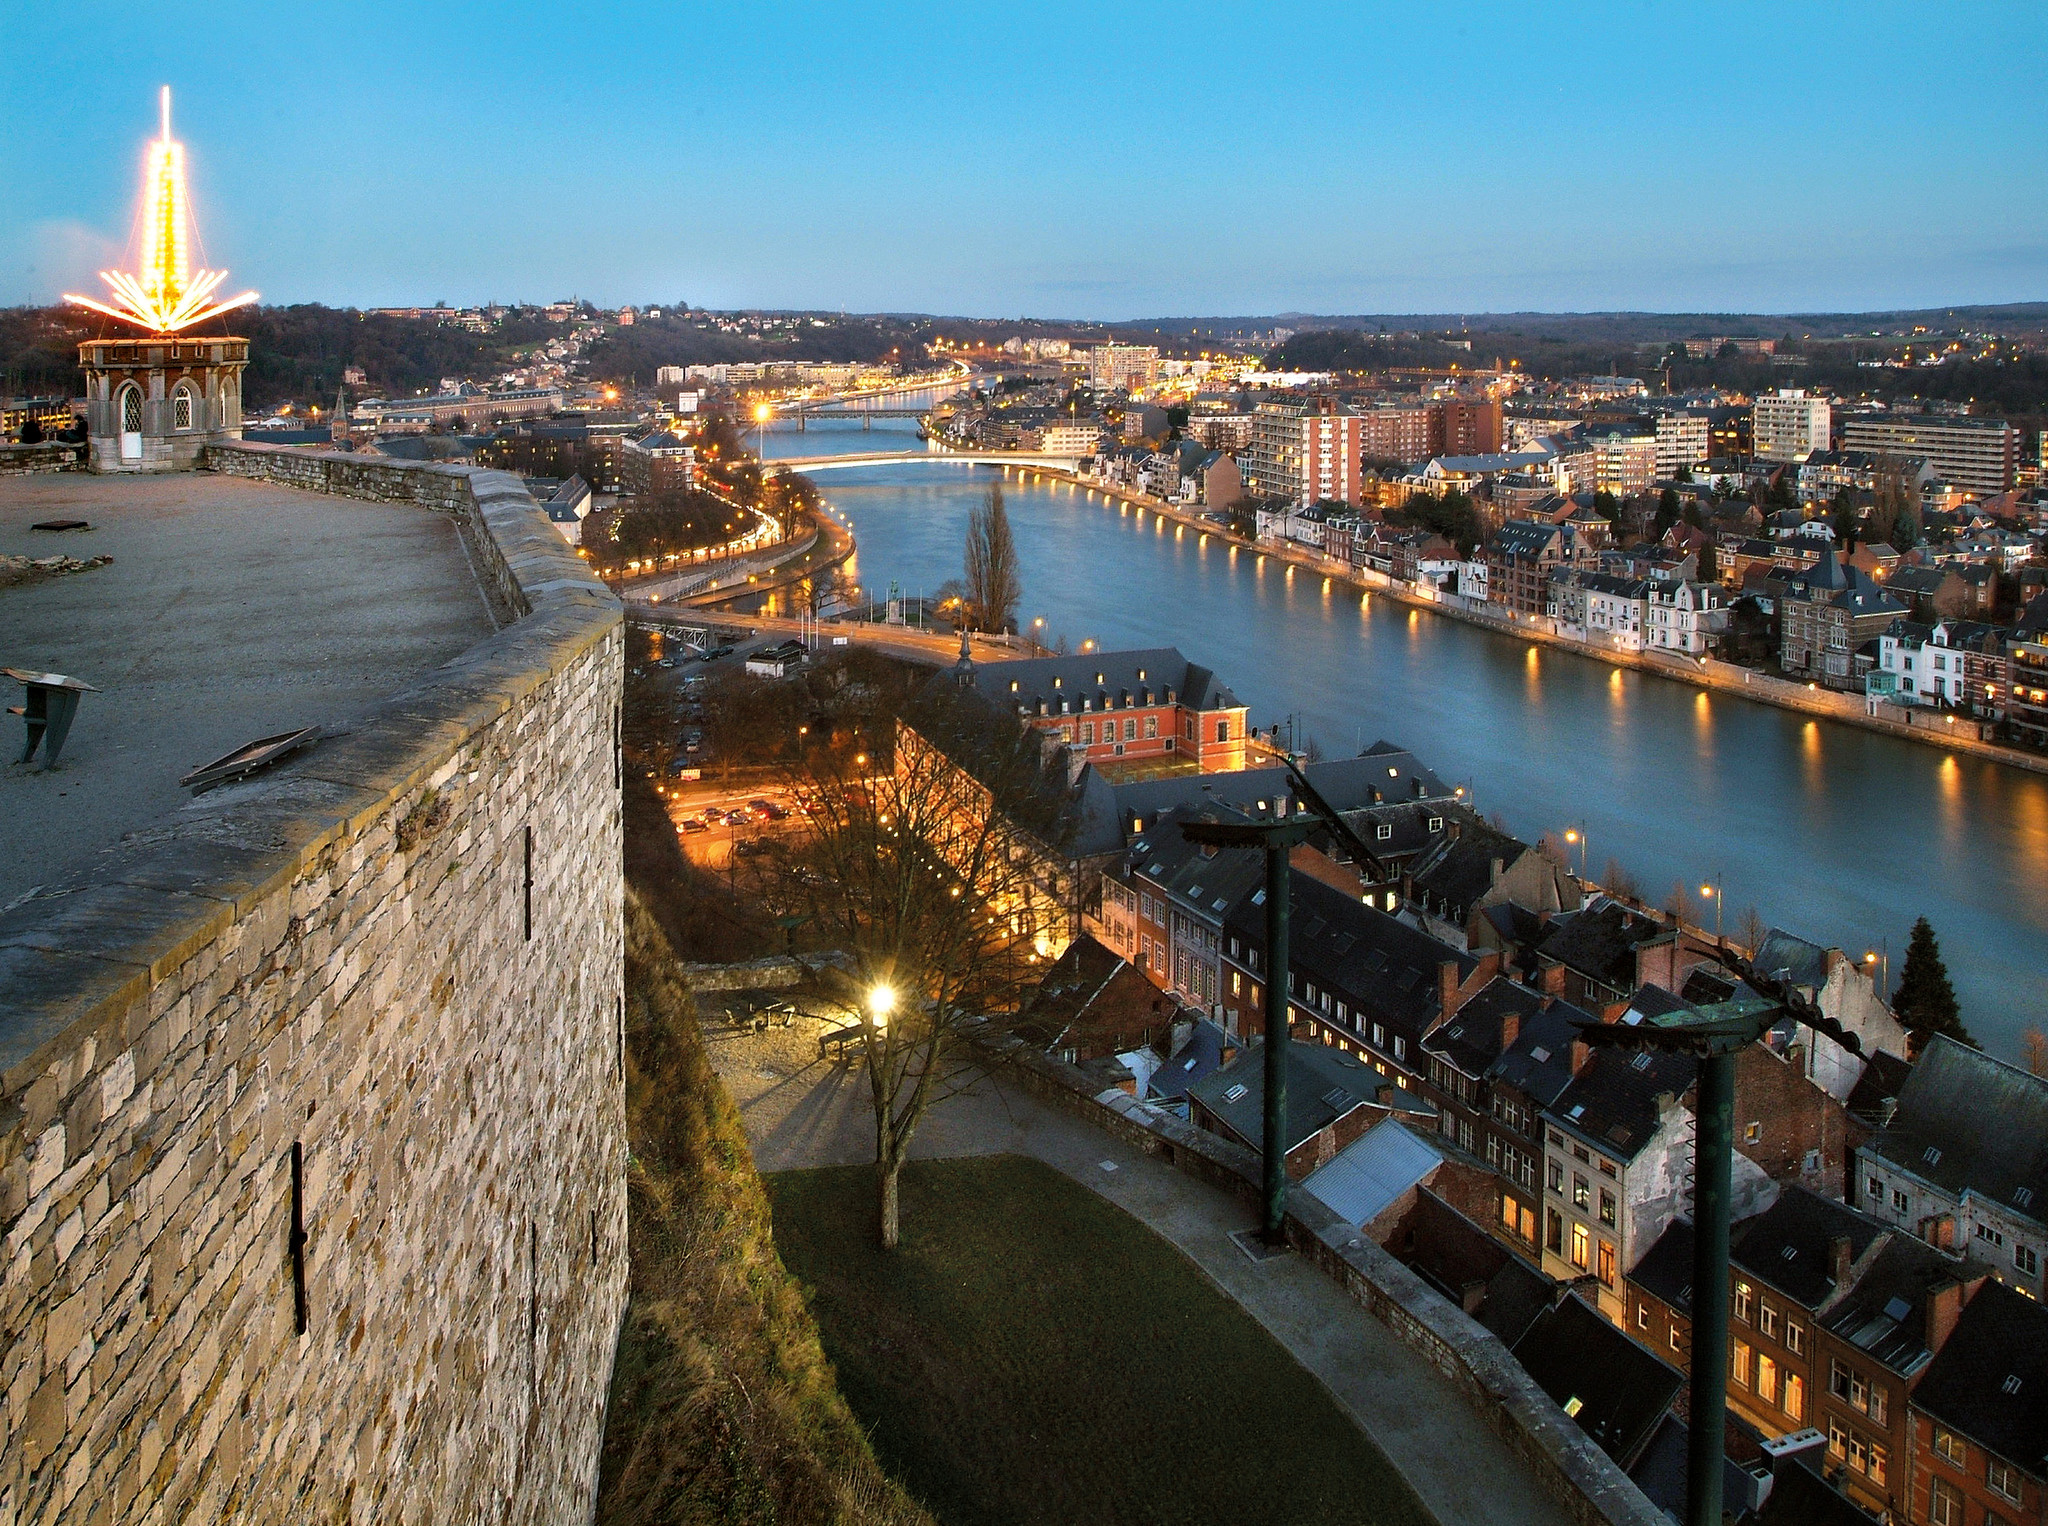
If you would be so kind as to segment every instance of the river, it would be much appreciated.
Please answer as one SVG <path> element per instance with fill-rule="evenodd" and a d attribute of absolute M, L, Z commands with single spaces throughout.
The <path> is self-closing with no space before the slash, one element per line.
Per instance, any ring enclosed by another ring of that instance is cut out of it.
<path fill-rule="evenodd" d="M 1618 859 L 1654 902 L 1682 882 L 1715 923 L 1701 886 L 1721 883 L 1729 930 L 1752 905 L 1766 921 L 1854 953 L 1887 949 L 1894 981 L 1913 919 L 1925 914 L 1935 928 L 1969 1028 L 1991 1051 L 2016 1059 L 2025 1028 L 2048 1022 L 2048 778 L 1548 650 L 1343 588 L 1199 537 L 1060 485 L 1032 485 L 1003 481 L 1023 571 L 1022 621 L 1044 620 L 1045 639 L 1116 647 L 1173 645 L 1231 685 L 1261 727 L 1298 716 L 1299 736 L 1335 756 L 1385 737 L 1411 748 L 1524 839 L 1581 830 L 1593 876 Z M 856 573 L 867 593 L 928 591 L 958 575 L 968 510 L 1000 476 L 994 469 L 932 463 L 830 471 L 815 480 L 855 527 Z M 874 420 L 872 431 L 839 421 L 767 434 L 770 459 L 918 447 L 910 422 Z"/>

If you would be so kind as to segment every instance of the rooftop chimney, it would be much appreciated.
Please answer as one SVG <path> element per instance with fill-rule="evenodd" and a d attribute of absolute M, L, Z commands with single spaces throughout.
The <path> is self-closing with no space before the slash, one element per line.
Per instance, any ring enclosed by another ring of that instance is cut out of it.
<path fill-rule="evenodd" d="M 1518 1039 L 1521 1017 L 1519 1013 L 1511 1012 L 1503 1016 L 1501 1032 L 1501 1050 L 1504 1052 L 1512 1047 Z"/>
<path fill-rule="evenodd" d="M 1835 1236 L 1830 1243 L 1830 1250 L 1832 1277 L 1837 1297 L 1846 1294 L 1850 1285 L 1852 1260 L 1852 1244 L 1847 1236 Z"/>
<path fill-rule="evenodd" d="M 1593 1047 L 1582 1039 L 1573 1039 L 1571 1046 L 1571 1069 L 1574 1077 L 1581 1075 L 1590 1064 L 1593 1057 Z"/>
<path fill-rule="evenodd" d="M 1930 1352 L 1938 1353 L 1954 1330 L 1966 1301 L 1964 1284 L 1951 1280 L 1929 1289 L 1925 1302 L 1925 1344 Z"/>

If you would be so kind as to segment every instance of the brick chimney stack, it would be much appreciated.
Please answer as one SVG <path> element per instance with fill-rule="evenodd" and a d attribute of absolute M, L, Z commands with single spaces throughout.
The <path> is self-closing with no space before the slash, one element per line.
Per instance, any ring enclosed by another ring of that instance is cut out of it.
<path fill-rule="evenodd" d="M 1964 1284 L 1958 1281 L 1949 1281 L 1928 1290 L 1925 1306 L 1925 1344 L 1930 1352 L 1939 1353 L 1956 1326 L 1966 1301 Z"/>
<path fill-rule="evenodd" d="M 1581 1075 L 1589 1066 L 1593 1057 L 1593 1047 L 1582 1039 L 1573 1039 L 1571 1047 L 1571 1070 L 1574 1077 Z"/>
<path fill-rule="evenodd" d="M 1831 1269 L 1836 1296 L 1843 1296 L 1849 1290 L 1852 1264 L 1852 1243 L 1847 1236 L 1835 1236 L 1830 1243 Z"/>
<path fill-rule="evenodd" d="M 1500 1048 L 1504 1053 L 1515 1044 L 1519 1036 L 1521 1017 L 1519 1013 L 1510 1012 L 1503 1017 Z"/>

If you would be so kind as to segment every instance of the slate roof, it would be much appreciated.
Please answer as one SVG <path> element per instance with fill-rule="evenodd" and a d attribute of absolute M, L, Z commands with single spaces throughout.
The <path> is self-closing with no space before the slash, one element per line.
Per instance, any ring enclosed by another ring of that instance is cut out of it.
<path fill-rule="evenodd" d="M 1925 1046 L 1900 1092 L 1891 1121 L 1865 1149 L 1958 1199 L 1966 1192 L 2035 1222 L 2048 1224 L 2048 1081 L 1939 1034 Z M 1984 1127 L 1987 1118 L 1998 1121 L 1995 1130 Z"/>
<path fill-rule="evenodd" d="M 1577 1297 L 1565 1297 L 1553 1310 L 1538 1318 L 1510 1349 L 1531 1377 L 1558 1404 L 1567 1408 L 1581 1428 L 1622 1468 L 1636 1461 L 1660 1425 L 1686 1380 L 1684 1374 L 1630 1338 Z"/>
<path fill-rule="evenodd" d="M 1527 844 L 1486 824 L 1476 813 L 1459 806 L 1453 815 L 1459 827 L 1455 836 L 1447 836 L 1413 865 L 1409 874 L 1414 892 L 1425 897 L 1431 905 L 1446 904 L 1461 917 L 1494 886 L 1493 863 L 1499 859 L 1504 873 L 1531 850 Z"/>
<path fill-rule="evenodd" d="M 1899 568 L 1888 575 L 1886 586 L 1895 591 L 1914 596 L 1934 595 L 1951 575 L 1947 569 L 1936 566 L 1909 566 Z"/>
<path fill-rule="evenodd" d="M 1538 948 L 1541 956 L 1615 988 L 1625 990 L 1636 984 L 1636 947 L 1671 932 L 1660 919 L 1640 914 L 1610 898 L 1600 897 L 1578 910 L 1552 919 L 1553 931 Z"/>
<path fill-rule="evenodd" d="M 1526 521 L 1508 521 L 1496 532 L 1491 548 L 1495 553 L 1504 557 L 1524 557 L 1533 559 L 1540 556 L 1563 533 L 1558 526 L 1546 522 Z"/>
<path fill-rule="evenodd" d="M 1835 594 L 1828 602 L 1835 607 L 1843 609 L 1851 618 L 1890 614 L 1904 614 L 1907 606 L 1893 598 L 1880 586 L 1871 581 L 1857 569 L 1849 568 L 1853 580 L 1850 586 Z"/>
<path fill-rule="evenodd" d="M 1911 1073 L 1911 1062 L 1882 1050 L 1865 1056 L 1866 1065 L 1845 1103 L 1847 1112 L 1875 1128 L 1881 1128 L 1888 1122 L 1898 1097 Z"/>
<path fill-rule="evenodd" d="M 1287 1148 L 1291 1150 L 1366 1103 L 1431 1119 L 1435 1110 L 1425 1099 L 1398 1086 L 1356 1057 L 1333 1047 L 1309 1042 L 1291 1042 L 1287 1047 Z M 1187 1094 L 1255 1148 L 1263 1136 L 1264 1039 L 1255 1039 L 1233 1062 L 1191 1085 Z"/>
<path fill-rule="evenodd" d="M 1628 1281 L 1672 1308 L 1690 1317 L 1693 1282 L 1694 1235 L 1691 1222 L 1682 1219 L 1672 1221 L 1627 1276 Z M 1731 1241 L 1735 1238 L 1740 1226 L 1731 1226 Z"/>
<path fill-rule="evenodd" d="M 1591 1020 L 1591 1015 L 1568 1003 L 1556 1001 L 1524 1020 L 1517 1038 L 1491 1067 L 1490 1078 L 1497 1084 L 1511 1086 L 1524 1093 L 1539 1109 L 1550 1106 L 1571 1082 L 1572 1045 L 1578 1023 Z"/>
<path fill-rule="evenodd" d="M 1219 1026 L 1205 1018 L 1194 1022 L 1187 1042 L 1164 1059 L 1152 1072 L 1147 1082 L 1146 1092 L 1149 1097 L 1167 1101 L 1181 1100 L 1193 1085 L 1220 1068 L 1228 1043 L 1227 1036 Z"/>
<path fill-rule="evenodd" d="M 1967 1277 L 1985 1275 L 1989 1269 L 1953 1258 L 1913 1237 L 1895 1232 L 1888 1235 L 1847 1296 L 1818 1315 L 1819 1324 L 1903 1377 L 1912 1378 L 1927 1364 L 1931 1356 L 1926 1344 L 1926 1298 L 1931 1290 Z"/>
<path fill-rule="evenodd" d="M 2013 628 L 2014 639 L 2031 642 L 2040 640 L 2044 633 L 2048 633 L 2048 591 L 2035 596 L 2027 602 Z"/>
<path fill-rule="evenodd" d="M 1058 714 L 1063 701 L 1077 714 L 1086 698 L 1098 711 L 1109 706 L 1181 704 L 1203 711 L 1239 707 L 1240 701 L 1206 668 L 1189 662 L 1178 650 L 1170 647 L 1047 657 L 974 665 L 972 686 L 990 704 L 1016 713 L 1021 705 L 1031 713 Z"/>
<path fill-rule="evenodd" d="M 1569 1062 L 1575 1022 L 1592 1021 L 1591 1014 L 1502 976 L 1491 981 L 1430 1034 L 1423 1046 L 1469 1076 L 1503 1080 L 1547 1103 L 1570 1077 Z M 1517 1018 L 1517 1036 L 1504 1052 L 1502 1042 L 1507 1017 Z"/>
<path fill-rule="evenodd" d="M 1811 1311 L 1826 1303 L 1835 1293 L 1832 1246 L 1836 1239 L 1848 1240 L 1852 1266 L 1888 1228 L 1877 1219 L 1795 1184 L 1785 1184 L 1773 1206 L 1743 1222 L 1730 1260 L 1745 1271 Z"/>
<path fill-rule="evenodd" d="M 1141 874 L 1167 893 L 1170 898 L 1206 922 L 1219 925 L 1230 907 L 1265 883 L 1264 853 L 1248 849 L 1207 850 L 1187 840 L 1180 825 L 1205 814 L 1195 808 L 1179 807 L 1134 844 L 1131 872 Z"/>
<path fill-rule="evenodd" d="M 1661 1120 L 1657 1100 L 1661 1096 L 1684 1097 L 1696 1079 L 1696 1061 L 1692 1056 L 1658 1050 L 1595 1046 L 1585 1065 L 1544 1112 L 1545 1118 L 1576 1134 L 1605 1153 L 1624 1162 L 1631 1160 L 1655 1133 Z M 1643 986 L 1632 1000 L 1638 1004 L 1658 988 Z"/>
<path fill-rule="evenodd" d="M 1441 1012 L 1441 964 L 1451 963 L 1461 984 L 1477 968 L 1478 960 L 1297 870 L 1291 875 L 1292 920 L 1289 963 L 1302 979 L 1302 998 L 1309 982 L 1328 988 L 1359 1011 L 1362 1021 L 1378 1020 L 1416 1045 Z M 1232 908 L 1226 923 L 1229 932 L 1253 948 L 1264 947 L 1263 902 L 1246 899 Z"/>
<path fill-rule="evenodd" d="M 1750 965 L 1762 978 L 1776 977 L 1782 972 L 1792 985 L 1817 989 L 1825 984 L 1828 972 L 1826 948 L 1778 928 L 1772 928 L 1756 948 Z"/>
<path fill-rule="evenodd" d="M 1090 766 L 1078 784 L 1086 820 L 1083 853 L 1121 849 L 1136 822 L 1140 836 L 1177 807 L 1225 806 L 1252 816 L 1270 813 L 1276 801 L 1293 799 L 1293 784 L 1285 768 L 1276 766 L 1217 773 L 1187 774 L 1113 784 Z M 1395 800 L 1454 800 L 1454 790 L 1406 750 L 1382 741 L 1360 756 L 1307 763 L 1302 770 L 1317 793 L 1340 815 Z"/>
<path fill-rule="evenodd" d="M 1987 1281 L 1969 1301 L 1944 1346 L 1927 1367 L 1913 1393 L 1913 1403 L 1941 1423 L 2039 1479 L 2048 1478 L 2048 1307 L 1996 1281 Z"/>
<path fill-rule="evenodd" d="M 1125 958 L 1086 934 L 1072 941 L 1026 1000 L 1018 1021 L 1018 1032 L 1047 1049 L 1073 1043 L 1085 1049 L 1091 1036 L 1117 1037 L 1122 1045 L 1141 1040 L 1148 1031 L 1166 1031 L 1177 1017 L 1194 1016 L 1170 995 L 1162 991 Z"/>

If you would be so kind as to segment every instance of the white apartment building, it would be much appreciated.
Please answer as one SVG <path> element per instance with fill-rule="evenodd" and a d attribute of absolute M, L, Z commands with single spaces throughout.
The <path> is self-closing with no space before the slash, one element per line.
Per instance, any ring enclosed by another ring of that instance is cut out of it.
<path fill-rule="evenodd" d="M 1708 652 L 1711 639 L 1725 628 L 1726 614 L 1719 585 L 1680 580 L 1662 583 L 1652 582 L 1648 589 L 1646 645 L 1652 649 L 1701 656 Z"/>
<path fill-rule="evenodd" d="M 1158 373 L 1159 353 L 1156 346 L 1105 344 L 1097 346 L 1089 352 L 1090 385 L 1100 391 L 1138 390 L 1150 385 Z"/>
<path fill-rule="evenodd" d="M 1039 446 L 1044 453 L 1052 455 L 1083 457 L 1095 454 L 1099 443 L 1099 426 L 1093 422 L 1062 421 L 1045 426 Z"/>
<path fill-rule="evenodd" d="M 1643 493 L 1658 475 L 1659 440 L 1653 435 L 1602 434 L 1589 441 L 1593 451 L 1593 485 L 1596 491 L 1607 491 L 1620 497 Z"/>
<path fill-rule="evenodd" d="M 1690 470 L 1709 459 L 1709 419 L 1704 413 L 1679 412 L 1660 414 L 1656 421 L 1656 470 L 1659 477 L 1670 479 L 1682 468 Z"/>
<path fill-rule="evenodd" d="M 1578 579 L 1586 595 L 1585 620 L 1585 640 L 1625 651 L 1640 652 L 1644 644 L 1650 588 L 1648 582 L 1599 573 L 1586 573 Z"/>
<path fill-rule="evenodd" d="M 1829 450 L 1832 419 L 1831 405 L 1825 398 L 1810 395 L 1803 389 L 1784 389 L 1758 396 L 1753 405 L 1752 434 L 1754 459 L 1761 461 L 1804 462 L 1813 452 Z"/>
<path fill-rule="evenodd" d="M 2021 433 L 2015 427 L 2001 419 L 1939 416 L 1860 417 L 1844 421 L 1845 449 L 1925 458 L 1938 478 L 1976 494 L 1993 495 L 2010 489 L 2016 481 Z"/>

